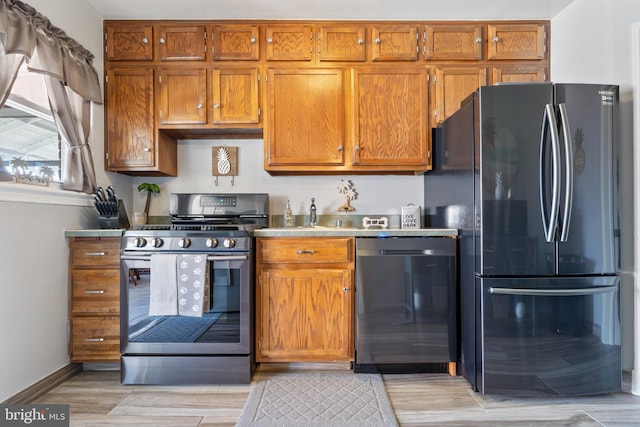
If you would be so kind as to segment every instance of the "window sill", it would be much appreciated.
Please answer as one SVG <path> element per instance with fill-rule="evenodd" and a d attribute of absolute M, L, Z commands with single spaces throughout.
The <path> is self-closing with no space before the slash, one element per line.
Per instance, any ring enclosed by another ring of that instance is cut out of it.
<path fill-rule="evenodd" d="M 61 189 L 61 184 L 57 183 L 52 183 L 47 187 L 23 184 L 19 184 L 12 182 L 2 182 L 0 185 L 0 201 L 5 202 L 11 202 L 58 205 L 79 206 L 92 206 L 94 199 L 91 195 Z"/>

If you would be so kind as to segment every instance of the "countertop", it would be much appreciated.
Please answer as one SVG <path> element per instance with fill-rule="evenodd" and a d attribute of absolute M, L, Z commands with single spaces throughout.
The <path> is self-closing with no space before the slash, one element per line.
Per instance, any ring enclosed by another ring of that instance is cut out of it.
<path fill-rule="evenodd" d="M 70 229 L 65 231 L 65 237 L 69 238 L 70 237 L 121 237 L 125 229 Z"/>
<path fill-rule="evenodd" d="M 436 228 L 406 229 L 392 228 L 385 229 L 377 228 L 364 229 L 360 228 L 345 228 L 321 226 L 317 227 L 302 227 L 280 228 L 267 228 L 259 229 L 254 231 L 254 236 L 259 237 L 329 237 L 338 236 L 361 237 L 455 237 L 459 234 L 457 229 Z"/>

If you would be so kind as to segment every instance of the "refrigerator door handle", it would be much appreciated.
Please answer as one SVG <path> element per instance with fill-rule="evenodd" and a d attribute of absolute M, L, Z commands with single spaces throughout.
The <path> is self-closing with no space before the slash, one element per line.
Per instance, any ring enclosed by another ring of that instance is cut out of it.
<path fill-rule="evenodd" d="M 489 287 L 489 293 L 499 295 L 512 295 L 535 296 L 576 296 L 591 295 L 603 293 L 614 292 L 618 291 L 618 285 L 612 285 L 608 286 L 604 286 L 573 289 L 534 289 L 512 288 L 499 288 Z"/>
<path fill-rule="evenodd" d="M 559 197 L 560 151 L 558 129 L 553 104 L 547 104 L 544 111 L 543 122 L 541 133 L 540 148 L 539 171 L 539 180 L 540 206 L 546 242 L 553 242 L 559 211 Z M 547 128 L 550 132 L 551 138 L 552 191 L 551 210 L 547 213 L 546 205 L 545 188 L 546 177 L 544 173 L 545 169 L 546 133 Z"/>
<path fill-rule="evenodd" d="M 565 180 L 564 203 L 560 240 L 562 242 L 567 242 L 568 236 L 572 209 L 573 191 L 574 166 L 573 155 L 573 146 L 566 105 L 567 104 L 561 103 L 558 105 L 560 114 L 562 128 L 564 140 L 565 160 Z"/>

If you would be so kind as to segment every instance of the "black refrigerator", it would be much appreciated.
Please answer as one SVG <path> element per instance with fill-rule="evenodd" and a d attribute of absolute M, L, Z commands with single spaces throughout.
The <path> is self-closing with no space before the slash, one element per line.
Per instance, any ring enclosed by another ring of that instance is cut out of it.
<path fill-rule="evenodd" d="M 460 342 L 459 369 L 474 389 L 482 393 L 518 396 L 574 396 L 621 391 L 620 314 L 620 254 L 618 149 L 617 145 L 619 88 L 610 85 L 532 83 L 483 86 L 463 102 L 460 109 L 435 131 L 435 169 L 425 175 L 425 214 L 428 225 L 459 228 L 460 275 Z"/>

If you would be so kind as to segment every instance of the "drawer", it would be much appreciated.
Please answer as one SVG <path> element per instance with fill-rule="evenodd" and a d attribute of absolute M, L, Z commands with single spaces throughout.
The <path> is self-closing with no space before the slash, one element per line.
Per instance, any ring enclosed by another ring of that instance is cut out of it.
<path fill-rule="evenodd" d="M 120 261 L 120 238 L 115 237 L 103 238 L 75 238 L 71 243 L 71 262 L 73 267 L 119 267 Z"/>
<path fill-rule="evenodd" d="M 77 269 L 71 271 L 72 277 L 72 292 L 71 296 L 72 300 L 71 311 L 73 315 L 94 313 L 92 314 L 118 314 L 120 307 L 119 297 L 120 293 L 120 269 L 89 269 L 83 270 Z"/>
<path fill-rule="evenodd" d="M 120 356 L 120 338 L 119 317 L 83 317 L 71 319 L 72 330 L 71 361 L 100 361 L 119 360 Z"/>
<path fill-rule="evenodd" d="M 354 242 L 353 238 L 348 237 L 342 238 L 330 238 L 324 237 L 314 238 L 305 237 L 303 238 L 288 238 L 258 239 L 257 244 L 257 255 L 260 262 L 265 263 L 348 263 L 353 261 L 353 252 Z"/>

